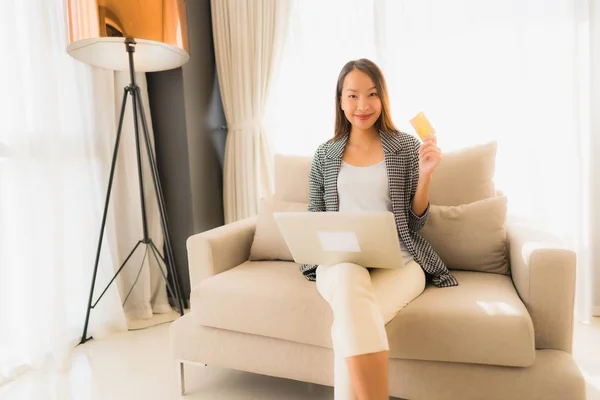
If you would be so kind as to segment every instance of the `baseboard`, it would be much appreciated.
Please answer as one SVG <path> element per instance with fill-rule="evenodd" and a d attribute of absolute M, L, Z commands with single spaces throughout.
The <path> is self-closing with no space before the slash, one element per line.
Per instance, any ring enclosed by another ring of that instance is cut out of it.
<path fill-rule="evenodd" d="M 600 306 L 595 306 L 593 310 L 593 316 L 600 317 Z"/>

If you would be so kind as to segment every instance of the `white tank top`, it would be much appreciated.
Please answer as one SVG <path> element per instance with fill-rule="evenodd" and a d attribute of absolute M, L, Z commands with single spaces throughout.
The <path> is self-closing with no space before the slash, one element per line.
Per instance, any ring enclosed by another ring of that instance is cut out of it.
<path fill-rule="evenodd" d="M 343 161 L 341 165 L 337 183 L 339 207 L 339 212 L 376 211 L 393 211 L 390 196 L 388 178 L 385 160 L 383 160 L 379 163 L 364 167 L 353 166 Z M 400 239 L 403 256 L 403 260 L 405 264 L 413 259 Z"/>

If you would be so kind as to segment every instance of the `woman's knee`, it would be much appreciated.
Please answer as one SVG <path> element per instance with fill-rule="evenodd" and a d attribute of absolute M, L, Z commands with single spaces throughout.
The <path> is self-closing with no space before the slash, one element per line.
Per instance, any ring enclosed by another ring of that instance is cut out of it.
<path fill-rule="evenodd" d="M 367 269 L 359 265 L 351 263 L 341 263 L 330 266 L 319 266 L 317 273 L 317 285 L 322 295 L 330 302 L 332 301 L 334 296 L 337 298 L 342 297 L 352 297 L 354 291 L 359 290 L 365 287 L 371 288 L 370 274 Z"/>
<path fill-rule="evenodd" d="M 334 265 L 331 270 L 336 277 L 341 281 L 353 281 L 368 278 L 370 277 L 368 270 L 364 267 L 357 264 L 351 263 L 339 263 L 341 264 Z"/>
<path fill-rule="evenodd" d="M 349 263 L 341 263 L 336 265 L 331 266 L 327 272 L 329 282 L 339 288 L 354 288 L 359 286 L 362 284 L 370 283 L 370 275 L 367 269 L 357 264 Z"/>

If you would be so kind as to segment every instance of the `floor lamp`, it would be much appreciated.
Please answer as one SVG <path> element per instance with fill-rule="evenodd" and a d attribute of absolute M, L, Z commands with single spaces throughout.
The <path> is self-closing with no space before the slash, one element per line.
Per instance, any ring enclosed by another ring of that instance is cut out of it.
<path fill-rule="evenodd" d="M 68 30 L 68 54 L 78 60 L 93 66 L 118 71 L 130 71 L 130 83 L 124 90 L 112 160 L 90 291 L 81 343 L 86 343 L 90 312 L 97 304 L 140 245 L 144 245 L 155 258 L 180 315 L 184 313 L 182 291 L 175 265 L 168 227 L 165 203 L 150 138 L 139 86 L 135 80 L 135 73 L 167 70 L 179 67 L 189 61 L 189 49 L 187 35 L 187 24 L 184 0 L 65 0 Z M 140 192 L 143 229 L 143 235 L 95 302 L 93 300 L 104 232 L 115 170 L 127 100 L 130 95 L 132 100 L 139 186 Z M 149 163 L 163 231 L 166 257 L 163 257 L 148 232 L 142 169 L 142 151 L 146 152 Z M 164 264 L 173 281 L 172 288 L 162 266 Z"/>

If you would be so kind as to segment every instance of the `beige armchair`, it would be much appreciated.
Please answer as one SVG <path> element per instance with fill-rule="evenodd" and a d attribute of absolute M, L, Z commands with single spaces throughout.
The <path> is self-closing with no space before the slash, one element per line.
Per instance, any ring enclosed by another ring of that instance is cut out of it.
<path fill-rule="evenodd" d="M 571 355 L 575 280 L 575 256 L 572 251 L 562 248 L 558 240 L 525 224 L 506 224 L 507 249 L 511 274 L 502 274 L 454 270 L 460 286 L 441 289 L 431 285 L 386 325 L 390 347 L 390 394 L 398 398 L 435 400 L 502 399 L 585 400 L 585 382 Z M 190 237 L 187 244 L 192 288 L 190 312 L 171 325 L 171 352 L 182 368 L 185 363 L 201 363 L 324 385 L 333 385 L 333 359 L 330 334 L 332 315 L 328 305 L 319 295 L 313 282 L 307 281 L 299 272 L 298 265 L 290 261 L 249 261 L 260 215 Z M 277 159 L 276 167 L 279 178 L 284 172 L 289 179 L 276 179 L 276 197 L 302 202 L 310 159 L 286 157 Z M 451 165 L 447 163 L 445 173 L 450 174 Z"/>

